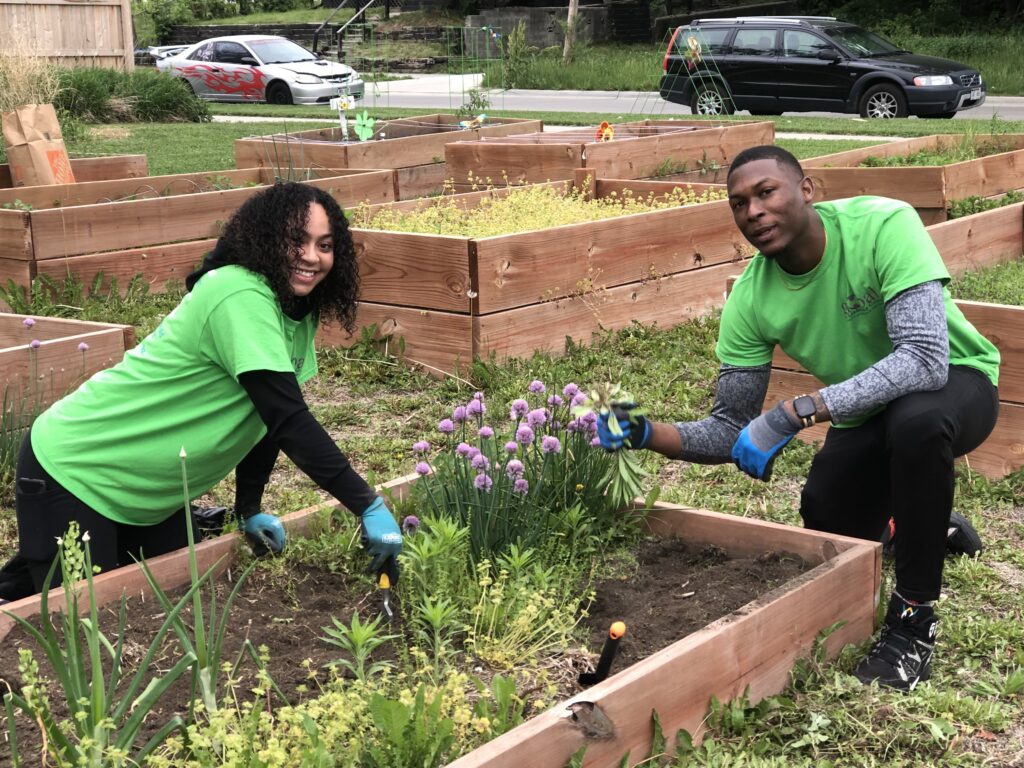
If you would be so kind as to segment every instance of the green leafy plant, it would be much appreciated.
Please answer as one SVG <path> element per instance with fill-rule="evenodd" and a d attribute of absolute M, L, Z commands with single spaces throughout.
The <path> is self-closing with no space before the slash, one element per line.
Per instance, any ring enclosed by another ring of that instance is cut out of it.
<path fill-rule="evenodd" d="M 389 661 L 380 661 L 368 663 L 373 652 L 386 643 L 399 638 L 393 634 L 382 634 L 383 620 L 379 615 L 365 623 L 361 621 L 357 610 L 353 615 L 350 627 L 336 618 L 332 618 L 333 627 L 329 626 L 321 627 L 326 634 L 321 639 L 344 650 L 351 655 L 353 659 L 338 659 L 331 665 L 343 667 L 351 671 L 359 681 L 365 683 L 368 679 L 385 671 L 394 665 Z"/>
<path fill-rule="evenodd" d="M 629 450 L 619 450 L 612 454 L 614 463 L 609 468 L 603 482 L 608 488 L 608 494 L 616 508 L 623 508 L 641 495 L 643 478 L 648 475 L 642 468 L 635 454 Z M 612 413 L 613 409 L 620 404 L 634 405 L 633 398 L 617 384 L 605 383 L 592 390 L 588 401 L 577 407 L 584 411 L 591 409 L 597 413 L 605 415 Z M 609 428 L 613 435 L 622 437 L 623 433 L 617 417 L 608 418 Z M 644 415 L 642 411 L 635 408 L 629 412 L 631 423 L 639 416 Z"/>
<path fill-rule="evenodd" d="M 419 685 L 412 704 L 407 705 L 399 701 L 387 699 L 380 694 L 373 694 L 370 706 L 372 717 L 380 737 L 378 743 L 368 745 L 360 757 L 359 765 L 369 768 L 427 768 L 444 764 L 454 744 L 454 723 L 450 718 L 441 716 L 443 696 L 440 691 L 427 701 L 426 685 Z"/>
<path fill-rule="evenodd" d="M 167 736 L 185 725 L 179 715 L 170 719 L 138 750 L 133 746 L 154 703 L 197 659 L 187 652 L 162 675 L 153 673 L 156 654 L 162 647 L 164 637 L 198 585 L 168 608 L 167 617 L 153 638 L 136 671 L 123 689 L 127 616 L 125 595 L 121 599 L 117 632 L 113 640 L 101 631 L 95 594 L 88 532 L 82 533 L 80 546 L 78 524 L 73 521 L 60 543 L 58 555 L 48 573 L 40 597 L 40 628 L 23 618 L 7 613 L 32 637 L 45 654 L 56 676 L 69 712 L 66 720 L 54 721 L 45 683 L 31 649 L 20 650 L 19 670 L 24 680 L 20 692 L 9 691 L 4 697 L 14 768 L 20 765 L 13 709 L 18 708 L 40 727 L 46 755 L 59 764 L 102 768 L 144 764 L 146 756 Z M 49 609 L 48 592 L 58 565 L 62 574 L 65 609 L 53 615 Z M 87 616 L 80 616 L 81 577 L 86 579 Z"/>
<path fill-rule="evenodd" d="M 465 120 L 474 118 L 479 115 L 488 112 L 491 107 L 491 102 L 485 91 L 479 88 L 471 88 L 466 92 L 467 100 L 457 109 L 456 114 L 459 118 Z"/>
<path fill-rule="evenodd" d="M 33 210 L 33 206 L 19 199 L 15 199 L 14 201 L 3 203 L 1 207 L 4 209 L 12 210 L 16 210 L 28 212 Z"/>
<path fill-rule="evenodd" d="M 947 219 L 954 219 L 1013 204 L 1024 202 L 1024 192 L 1012 190 L 998 197 L 991 198 L 975 195 L 951 201 L 947 209 Z"/>

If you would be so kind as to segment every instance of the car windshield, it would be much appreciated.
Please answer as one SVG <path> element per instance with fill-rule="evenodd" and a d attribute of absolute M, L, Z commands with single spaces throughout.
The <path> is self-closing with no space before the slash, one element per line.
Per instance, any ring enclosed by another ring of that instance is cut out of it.
<path fill-rule="evenodd" d="M 248 44 L 264 64 L 290 63 L 308 61 L 315 61 L 316 57 L 309 51 L 296 43 L 285 39 L 268 39 L 266 40 L 253 41 Z"/>
<path fill-rule="evenodd" d="M 866 57 L 902 52 L 906 52 L 881 36 L 856 26 L 843 26 L 823 29 L 827 35 L 853 54 Z"/>

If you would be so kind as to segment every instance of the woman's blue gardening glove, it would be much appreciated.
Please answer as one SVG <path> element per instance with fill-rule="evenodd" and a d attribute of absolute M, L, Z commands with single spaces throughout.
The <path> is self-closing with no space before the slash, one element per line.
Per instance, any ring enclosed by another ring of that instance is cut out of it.
<path fill-rule="evenodd" d="M 635 403 L 629 402 L 615 404 L 610 411 L 597 414 L 597 433 L 601 446 L 608 451 L 616 451 L 624 447 L 635 449 L 643 448 L 650 439 L 650 424 L 644 416 L 630 413 L 638 407 Z"/>
<path fill-rule="evenodd" d="M 761 415 L 749 423 L 740 433 L 731 451 L 731 457 L 738 467 L 752 477 L 766 481 L 770 480 L 775 459 L 784 447 L 803 426 L 796 416 L 790 417 L 784 408 L 784 403 L 780 402 L 771 410 Z"/>
<path fill-rule="evenodd" d="M 370 571 L 376 574 L 387 572 L 393 586 L 398 581 L 397 555 L 402 551 L 402 535 L 398 525 L 382 498 L 378 496 L 362 514 L 361 519 L 362 534 L 361 538 L 362 544 L 372 558 Z"/>
<path fill-rule="evenodd" d="M 277 516 L 263 512 L 259 512 L 243 520 L 242 528 L 256 556 L 263 556 L 269 551 L 275 554 L 280 554 L 284 549 L 286 542 L 286 533 L 284 527 Z"/>

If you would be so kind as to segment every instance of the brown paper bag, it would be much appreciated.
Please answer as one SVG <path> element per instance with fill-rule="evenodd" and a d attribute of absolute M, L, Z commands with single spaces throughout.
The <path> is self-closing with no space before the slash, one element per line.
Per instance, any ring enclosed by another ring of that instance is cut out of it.
<path fill-rule="evenodd" d="M 17 107 L 11 112 L 0 114 L 4 143 L 14 187 L 73 183 L 75 181 L 57 117 L 52 104 L 31 104 Z"/>

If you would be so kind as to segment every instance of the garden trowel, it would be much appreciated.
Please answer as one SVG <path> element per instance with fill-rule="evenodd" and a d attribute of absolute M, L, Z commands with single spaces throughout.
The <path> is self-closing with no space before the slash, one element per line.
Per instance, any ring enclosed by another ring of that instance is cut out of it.
<path fill-rule="evenodd" d="M 381 571 L 378 576 L 378 587 L 381 589 L 382 599 L 381 613 L 389 623 L 395 621 L 395 614 L 390 602 L 391 594 L 391 581 L 387 571 Z"/>

